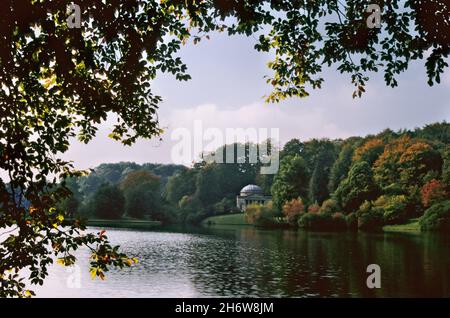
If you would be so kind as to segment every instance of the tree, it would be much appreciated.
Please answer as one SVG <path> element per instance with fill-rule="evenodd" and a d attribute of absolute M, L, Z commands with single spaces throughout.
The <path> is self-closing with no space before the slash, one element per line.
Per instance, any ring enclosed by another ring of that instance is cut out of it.
<path fill-rule="evenodd" d="M 447 191 L 449 191 L 450 193 L 450 145 L 447 145 L 447 146 L 444 151 L 443 156 L 443 161 L 444 159 L 442 170 L 442 178 L 443 182 L 446 187 Z"/>
<path fill-rule="evenodd" d="M 417 186 L 421 188 L 425 181 L 424 178 L 427 174 L 434 171 L 439 174 L 442 168 L 442 159 L 439 153 L 431 145 L 424 141 L 420 140 L 416 140 L 404 135 L 399 138 L 395 139 L 386 145 L 384 152 L 380 156 L 374 164 L 375 179 L 380 186 L 385 189 L 395 184 L 399 184 L 404 192 L 412 192 L 411 187 Z"/>
<path fill-rule="evenodd" d="M 424 177 L 429 173 L 435 172 L 435 174 L 439 174 L 441 171 L 443 162 L 439 152 L 435 150 L 432 146 L 425 142 L 417 141 L 408 147 L 405 152 L 402 153 L 399 159 L 400 179 L 402 184 L 405 188 L 409 188 L 412 185 L 422 186 L 425 181 Z"/>
<path fill-rule="evenodd" d="M 425 208 L 427 208 L 434 204 L 444 200 L 448 198 L 448 194 L 443 183 L 438 180 L 434 179 L 428 182 L 422 187 L 421 192 L 422 203 Z"/>
<path fill-rule="evenodd" d="M 218 187 L 219 183 L 219 180 L 217 172 L 215 168 L 215 164 L 208 164 L 200 171 L 197 177 L 196 182 L 196 188 L 195 197 L 205 206 L 213 204 L 221 199 L 220 188 Z"/>
<path fill-rule="evenodd" d="M 411 210 L 411 205 L 409 201 L 408 203 L 408 199 L 405 195 L 383 196 L 378 197 L 373 203 L 372 209 L 378 213 L 379 215 L 383 215 L 383 224 L 400 224 L 405 222 L 407 218 L 412 215 Z"/>
<path fill-rule="evenodd" d="M 304 144 L 298 139 L 292 139 L 286 143 L 283 147 L 282 152 L 281 150 L 280 157 L 281 159 L 285 157 L 285 156 L 292 155 L 292 156 L 299 155 L 303 152 L 304 148 Z"/>
<path fill-rule="evenodd" d="M 70 178 L 66 180 L 65 181 L 65 185 L 67 189 L 71 192 L 70 195 L 62 200 L 61 201 L 58 206 L 61 210 L 66 211 L 68 217 L 73 218 L 79 213 L 80 203 L 80 196 L 79 185 L 76 178 Z"/>
<path fill-rule="evenodd" d="M 145 216 L 149 217 L 153 219 L 157 219 L 161 216 L 162 212 L 161 189 L 160 178 L 147 171 L 142 170 L 140 171 L 136 171 L 129 173 L 120 186 L 124 194 L 125 202 L 125 213 L 129 216 L 137 218 L 142 218 Z"/>
<path fill-rule="evenodd" d="M 168 201 L 177 206 L 179 202 L 184 196 L 191 196 L 195 191 L 195 184 L 197 176 L 198 170 L 196 169 L 186 169 L 180 173 L 173 176 L 169 178 L 167 185 L 166 192 L 166 197 Z"/>
<path fill-rule="evenodd" d="M 374 181 L 372 170 L 368 163 L 364 161 L 353 164 L 347 178 L 341 182 L 334 194 L 335 197 L 344 210 L 348 212 L 355 212 L 364 201 L 374 200 L 378 196 L 379 191 Z"/>
<path fill-rule="evenodd" d="M 426 210 L 423 216 L 420 220 L 421 230 L 426 231 L 441 231 L 447 234 L 450 230 L 450 200 L 446 200 L 435 204 Z"/>
<path fill-rule="evenodd" d="M 373 166 L 372 165 L 378 158 L 384 150 L 384 143 L 381 139 L 375 138 L 367 140 L 362 146 L 361 146 L 357 148 L 356 149 L 354 153 L 353 160 L 354 161 L 366 161 L 369 165 Z"/>
<path fill-rule="evenodd" d="M 93 198 L 94 214 L 95 212 L 96 217 L 106 219 L 117 219 L 123 217 L 124 211 L 125 199 L 121 190 L 116 186 L 108 184 L 104 184 L 99 187 Z"/>
<path fill-rule="evenodd" d="M 20 269 L 31 266 L 31 282 L 42 282 L 52 252 L 61 253 L 47 246 L 60 246 L 60 238 L 72 250 L 82 244 L 100 243 L 94 251 L 108 255 L 117 251 L 107 244 L 105 235 L 79 236 L 80 225 L 74 221 L 66 234 L 46 235 L 54 227 L 47 225 L 60 224 L 66 212 L 55 209 L 58 202 L 69 195 L 69 191 L 58 184 L 61 179 L 77 174 L 70 163 L 57 158 L 69 149 L 69 140 L 77 134 L 80 141 L 89 142 L 95 136 L 98 125 L 110 115 L 117 116 L 110 137 L 130 146 L 139 138 L 149 138 L 161 133 L 156 113 L 161 97 L 153 94 L 151 83 L 159 72 L 171 73 L 179 80 L 189 80 L 186 66 L 177 54 L 182 45 L 191 37 L 195 43 L 215 31 L 224 31 L 230 34 L 259 35 L 256 50 L 275 53 L 275 58 L 269 65 L 274 74 L 268 81 L 274 88 L 266 100 L 274 102 L 290 96 L 307 96 L 309 88 L 320 88 L 324 80 L 319 76 L 323 66 L 335 64 L 340 72 L 349 74 L 356 89 L 354 95 L 361 96 L 369 72 L 383 70 L 387 86 L 397 86 L 394 75 L 406 70 L 410 61 L 425 59 L 429 85 L 440 82 L 440 76 L 447 66 L 445 59 L 449 53 L 449 27 L 446 21 L 450 9 L 445 1 L 406 1 L 394 0 L 385 4 L 383 11 L 389 16 L 380 29 L 366 27 L 366 7 L 363 2 L 353 1 L 342 4 L 333 0 L 308 2 L 287 0 L 273 1 L 266 0 L 256 1 L 250 0 L 180 1 L 176 0 L 94 1 L 81 0 L 77 2 L 83 9 L 80 27 L 70 27 L 69 0 L 52 1 L 0 0 L 0 37 L 2 45 L 0 49 L 0 169 L 6 171 L 10 179 L 0 182 L 2 214 L 0 228 L 16 225 L 21 235 L 11 235 L 10 244 L 0 244 L 0 276 L 14 267 Z M 1 290 L 2 295 L 23 295 L 23 289 L 13 274 Z M 106 257 L 92 265 L 98 275 L 108 265 L 126 265 L 116 253 L 114 258 Z M 33 214 L 22 204 L 25 200 L 33 207 Z M 39 240 L 37 232 L 45 236 L 49 240 Z M 322 19 L 327 22 L 325 29 L 318 21 Z"/>
<path fill-rule="evenodd" d="M 288 201 L 300 197 L 305 197 L 307 194 L 309 177 L 304 159 L 297 155 L 293 156 L 289 155 L 281 159 L 279 171 L 275 178 L 271 191 L 273 197 L 274 207 L 281 211 L 283 204 Z"/>
<path fill-rule="evenodd" d="M 316 202 L 316 201 L 320 204 L 329 197 L 328 186 L 329 182 L 329 178 L 331 170 L 336 158 L 335 146 L 331 143 L 326 143 L 323 147 L 317 156 L 315 160 L 315 164 L 310 181 L 309 186 L 309 198 L 310 202 Z"/>
<path fill-rule="evenodd" d="M 354 147 L 352 143 L 345 143 L 342 147 L 337 159 L 334 163 L 331 169 L 329 182 L 328 187 L 330 193 L 333 193 L 341 182 L 346 178 L 349 170 L 352 163 L 352 159 L 354 150 Z"/>

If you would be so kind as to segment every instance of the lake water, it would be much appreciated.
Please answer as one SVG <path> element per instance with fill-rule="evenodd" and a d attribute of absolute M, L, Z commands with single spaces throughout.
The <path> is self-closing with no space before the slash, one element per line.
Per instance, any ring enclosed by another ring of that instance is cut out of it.
<path fill-rule="evenodd" d="M 142 231 L 119 229 L 108 229 L 107 234 L 113 243 L 120 244 L 126 253 L 139 258 L 139 264 L 130 269 L 113 270 L 108 273 L 105 281 L 91 279 L 88 270 L 88 252 L 79 253 L 79 267 L 70 270 L 56 264 L 51 268 L 50 275 L 43 287 L 35 288 L 39 297 L 214 297 L 218 296 L 289 297 L 450 297 L 450 240 L 448 236 L 424 234 L 404 234 L 324 233 L 284 230 L 269 231 L 248 227 L 214 227 L 205 229 Z M 369 264 L 378 264 L 381 268 L 381 289 L 371 290 L 366 285 L 367 274 L 366 269 Z"/>

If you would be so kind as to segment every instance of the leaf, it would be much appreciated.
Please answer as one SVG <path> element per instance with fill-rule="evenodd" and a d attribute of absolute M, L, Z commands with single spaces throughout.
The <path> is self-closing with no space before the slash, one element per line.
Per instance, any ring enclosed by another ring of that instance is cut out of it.
<path fill-rule="evenodd" d="M 35 294 L 33 291 L 29 290 L 25 290 L 24 292 L 24 296 L 28 298 L 36 295 Z"/>
<path fill-rule="evenodd" d="M 94 279 L 97 277 L 97 268 L 92 268 L 90 271 L 91 278 Z"/>
<path fill-rule="evenodd" d="M 65 260 L 64 258 L 58 258 L 56 262 L 58 264 L 64 266 L 66 265 Z"/>

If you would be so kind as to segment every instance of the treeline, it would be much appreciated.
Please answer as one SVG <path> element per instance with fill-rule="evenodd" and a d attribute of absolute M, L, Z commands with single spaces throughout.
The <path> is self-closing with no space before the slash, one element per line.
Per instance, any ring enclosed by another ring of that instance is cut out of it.
<path fill-rule="evenodd" d="M 60 207 L 72 217 L 80 216 L 84 218 L 119 219 L 124 217 L 172 222 L 170 211 L 165 200 L 165 189 L 169 178 L 175 174 L 188 169 L 184 166 L 180 165 L 152 164 L 148 163 L 141 165 L 130 162 L 123 162 L 112 164 L 103 164 L 94 169 L 86 176 L 65 179 L 65 186 L 72 192 L 72 196 L 62 202 Z"/>
<path fill-rule="evenodd" d="M 285 223 L 311 229 L 341 230 L 352 229 L 376 230 L 387 224 L 401 224 L 412 218 L 420 218 L 421 228 L 425 230 L 450 230 L 450 147 L 450 125 L 446 122 L 429 125 L 412 131 L 406 130 L 395 132 L 389 130 L 362 138 L 354 137 L 343 140 L 314 140 L 303 143 L 298 140 L 292 140 L 285 145 L 281 152 L 280 172 L 275 176 L 271 189 L 273 197 L 273 207 L 252 206 L 247 212 L 248 219 L 257 224 Z"/>
<path fill-rule="evenodd" d="M 155 219 L 170 222 L 198 223 L 208 216 L 236 212 L 236 196 L 242 187 L 248 184 L 257 184 L 273 197 L 273 205 L 264 207 L 256 206 L 250 208 L 247 213 L 248 220 L 259 225 L 286 224 L 314 229 L 377 229 L 386 224 L 400 224 L 411 218 L 422 217 L 422 228 L 427 229 L 450 228 L 449 218 L 450 160 L 450 124 L 445 122 L 428 125 L 414 130 L 386 131 L 364 137 L 353 137 L 343 140 L 315 139 L 303 142 L 297 139 L 290 140 L 281 150 L 265 145 L 272 152 L 279 151 L 280 165 L 277 175 L 260 175 L 261 162 L 250 163 L 250 153 L 259 146 L 247 143 L 244 154 L 237 151 L 237 144 L 227 145 L 216 150 L 213 154 L 222 153 L 224 157 L 233 152 L 233 163 L 215 163 L 208 160 L 209 154 L 189 168 L 173 165 L 141 165 L 126 163 L 101 165 L 88 176 L 67 182 L 75 196 L 65 202 L 66 208 L 76 214 L 106 218 L 129 217 Z"/>
<path fill-rule="evenodd" d="M 202 161 L 196 163 L 190 168 L 178 165 L 148 164 L 140 165 L 133 163 L 103 164 L 96 168 L 87 176 L 70 179 L 66 180 L 66 186 L 73 194 L 70 198 L 61 203 L 61 207 L 71 215 L 86 218 L 115 219 L 124 217 L 154 220 L 170 223 L 197 223 L 209 216 L 237 212 L 236 203 L 236 196 L 243 187 L 250 183 L 265 183 L 265 179 L 259 173 L 262 162 L 250 163 L 250 153 L 258 149 L 258 145 L 252 144 L 247 144 L 243 153 L 238 150 L 238 143 L 221 147 L 214 152 L 222 151 L 224 158 L 234 149 L 233 163 L 221 164 L 211 162 L 210 157 L 213 153 L 205 154 Z M 265 189 L 270 193 L 270 183 Z M 270 154 L 270 142 L 267 146 Z"/>

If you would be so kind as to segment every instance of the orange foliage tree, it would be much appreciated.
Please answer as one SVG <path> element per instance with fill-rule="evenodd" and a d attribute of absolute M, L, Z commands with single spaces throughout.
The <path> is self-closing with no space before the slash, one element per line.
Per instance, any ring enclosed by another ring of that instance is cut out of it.
<path fill-rule="evenodd" d="M 438 151 L 425 141 L 413 139 L 407 136 L 402 136 L 387 145 L 384 151 L 377 160 L 374 165 L 375 179 L 378 184 L 383 188 L 400 182 L 402 188 L 406 189 L 417 186 L 422 188 L 424 176 L 429 172 L 435 171 L 436 172 L 441 171 L 442 165 L 442 159 Z"/>
<path fill-rule="evenodd" d="M 436 203 L 446 199 L 448 196 L 444 185 L 441 181 L 434 179 L 432 179 L 432 180 L 428 182 L 422 187 L 421 192 L 421 196 L 423 205 L 427 208 Z"/>
<path fill-rule="evenodd" d="M 367 141 L 361 146 L 356 149 L 353 156 L 353 161 L 365 161 L 372 165 L 383 152 L 384 148 L 384 143 L 381 139 L 375 138 Z"/>

